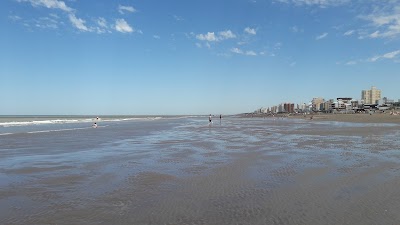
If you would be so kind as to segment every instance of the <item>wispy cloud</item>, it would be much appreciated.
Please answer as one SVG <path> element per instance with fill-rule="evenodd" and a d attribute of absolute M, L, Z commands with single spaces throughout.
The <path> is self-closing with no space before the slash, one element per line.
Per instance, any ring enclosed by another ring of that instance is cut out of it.
<path fill-rule="evenodd" d="M 237 48 L 232 48 L 230 51 L 237 54 L 243 54 L 243 51 L 241 49 Z"/>
<path fill-rule="evenodd" d="M 196 37 L 198 40 L 205 41 L 213 42 L 218 41 L 218 40 L 214 32 L 209 32 L 206 34 L 200 34 L 196 35 Z"/>
<path fill-rule="evenodd" d="M 348 30 L 350 31 L 346 31 L 343 35 L 345 36 L 349 36 L 353 35 L 355 31 L 353 30 Z"/>
<path fill-rule="evenodd" d="M 223 31 L 219 32 L 219 38 L 220 40 L 224 40 L 229 39 L 236 38 L 236 35 L 230 30 L 225 30 L 227 31 Z"/>
<path fill-rule="evenodd" d="M 396 63 L 399 62 L 400 58 L 400 50 L 396 50 L 396 51 L 389 52 L 371 57 L 366 59 L 352 60 L 349 61 L 343 64 L 349 66 L 354 65 L 361 63 L 372 63 L 383 60 L 391 60 Z M 343 63 L 336 63 L 338 64 L 342 64 Z"/>
<path fill-rule="evenodd" d="M 253 51 L 249 50 L 251 51 L 246 51 L 246 53 L 245 54 L 249 56 L 257 56 L 257 53 Z"/>
<path fill-rule="evenodd" d="M 133 13 L 137 11 L 134 7 L 130 6 L 126 6 L 120 5 L 118 7 L 118 12 L 121 14 L 129 13 Z"/>
<path fill-rule="evenodd" d="M 155 39 L 159 39 L 162 38 L 158 35 L 153 35 L 153 38 Z"/>
<path fill-rule="evenodd" d="M 322 34 L 317 36 L 317 37 L 314 39 L 319 40 L 326 38 L 328 36 L 328 32 L 327 34 L 326 32 Z"/>
<path fill-rule="evenodd" d="M 244 30 L 244 32 L 252 35 L 256 35 L 256 30 L 254 28 L 246 27 Z"/>
<path fill-rule="evenodd" d="M 36 27 L 46 29 L 57 29 L 58 27 L 58 21 L 52 18 L 48 17 L 40 17 L 39 19 L 35 19 L 34 22 Z"/>
<path fill-rule="evenodd" d="M 135 30 L 123 19 L 117 19 L 115 25 L 115 30 L 119 31 L 117 32 L 126 33 L 131 33 Z"/>
<path fill-rule="evenodd" d="M 370 27 L 372 27 L 368 34 L 361 37 L 362 38 L 395 38 L 400 36 L 400 6 L 398 0 L 380 0 L 385 4 L 381 4 L 384 6 L 374 6 L 371 13 L 367 15 L 362 15 L 358 17 L 369 22 Z"/>
<path fill-rule="evenodd" d="M 78 18 L 73 14 L 69 14 L 69 19 L 73 26 L 81 31 L 90 31 L 90 30 L 85 24 L 85 20 Z"/>
<path fill-rule="evenodd" d="M 233 48 L 232 49 L 231 47 L 230 52 L 237 54 L 240 54 L 248 56 L 257 56 L 257 53 L 256 52 L 251 50 L 245 51 L 243 51 L 243 50 L 236 47 Z"/>
<path fill-rule="evenodd" d="M 107 32 L 111 33 L 111 30 L 110 32 L 109 27 L 105 18 L 100 17 L 96 20 L 97 26 L 94 30 L 99 34 L 105 33 Z"/>
<path fill-rule="evenodd" d="M 196 35 L 196 37 L 198 40 L 212 42 L 216 42 L 225 40 L 229 39 L 236 38 L 236 35 L 230 30 L 227 30 L 219 32 L 218 33 L 216 36 L 215 32 L 208 32 L 205 34 L 200 34 Z"/>
<path fill-rule="evenodd" d="M 350 2 L 350 0 L 277 0 L 275 1 L 288 4 L 292 4 L 298 6 L 304 6 L 302 5 L 311 6 L 317 6 L 323 8 L 334 6 L 339 6 Z"/>
<path fill-rule="evenodd" d="M 357 63 L 357 61 L 348 61 L 348 62 L 344 64 L 346 65 L 356 65 Z"/>
<path fill-rule="evenodd" d="M 184 19 L 180 16 L 176 15 L 172 15 L 175 20 L 178 21 L 183 21 Z"/>
<path fill-rule="evenodd" d="M 41 6 L 42 7 L 57 9 L 64 10 L 62 11 L 68 12 L 72 12 L 73 10 L 73 9 L 67 6 L 64 1 L 54 0 L 16 0 L 19 2 L 28 2 L 32 4 L 32 6 L 37 7 Z"/>
<path fill-rule="evenodd" d="M 66 13 L 68 19 L 72 26 L 80 31 L 85 32 L 91 32 L 100 34 L 105 33 L 112 33 L 112 29 L 122 33 L 129 33 L 133 32 L 142 33 L 140 30 L 136 30 L 129 25 L 124 19 L 119 19 L 115 20 L 115 24 L 107 23 L 107 21 L 104 17 L 92 18 L 88 20 L 92 22 L 88 25 L 86 20 L 77 16 L 77 10 L 70 7 L 62 0 L 14 0 L 21 3 L 30 3 L 34 7 L 43 7 L 51 9 L 56 9 L 61 10 Z M 59 27 L 59 25 L 64 25 L 59 16 L 51 12 L 49 17 L 41 17 L 38 19 L 34 19 L 30 22 L 24 21 L 23 25 L 31 28 L 35 27 L 42 28 L 48 28 L 55 29 Z M 130 6 L 119 5 L 117 9 L 121 14 L 128 13 L 132 13 L 137 11 L 134 7 Z M 15 16 L 14 19 L 18 19 Z"/>
<path fill-rule="evenodd" d="M 299 33 L 304 32 L 304 30 L 299 28 L 300 27 L 294 26 L 289 29 L 294 33 Z"/>
<path fill-rule="evenodd" d="M 369 62 L 375 62 L 379 60 L 388 59 L 393 59 L 397 57 L 397 55 L 399 55 L 400 54 L 400 50 L 396 50 L 398 51 L 394 51 L 390 52 L 380 55 L 375 56 L 368 59 Z"/>
<path fill-rule="evenodd" d="M 97 23 L 100 27 L 107 28 L 108 26 L 106 20 L 103 18 L 101 17 L 97 19 Z"/>
<path fill-rule="evenodd" d="M 18 21 L 23 19 L 19 16 L 17 15 L 10 15 L 8 18 L 13 21 Z"/>

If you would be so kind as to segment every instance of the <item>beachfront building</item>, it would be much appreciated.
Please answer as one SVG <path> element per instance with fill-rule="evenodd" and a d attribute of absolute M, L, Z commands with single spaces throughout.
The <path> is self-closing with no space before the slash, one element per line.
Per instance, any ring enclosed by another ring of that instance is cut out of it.
<path fill-rule="evenodd" d="M 312 110 L 315 111 L 321 111 L 321 108 L 323 108 L 323 105 L 325 101 L 323 98 L 319 97 L 317 98 L 313 98 L 311 102 L 312 104 Z"/>
<path fill-rule="evenodd" d="M 347 111 L 352 109 L 352 105 L 351 104 L 352 98 L 348 98 L 346 97 L 344 98 L 337 98 L 337 101 L 332 103 L 331 108 L 337 111 Z"/>
<path fill-rule="evenodd" d="M 360 109 L 361 107 L 362 109 L 362 104 L 359 103 L 361 102 L 357 100 L 353 100 L 352 99 L 351 104 L 352 109 L 356 111 Z"/>
<path fill-rule="evenodd" d="M 294 113 L 294 103 L 284 103 L 284 111 L 288 113 Z"/>
<path fill-rule="evenodd" d="M 307 112 L 307 104 L 305 103 L 300 103 L 302 104 L 298 104 L 297 107 L 297 111 L 298 113 L 302 113 Z"/>
<path fill-rule="evenodd" d="M 326 112 L 332 112 L 332 105 L 334 102 L 334 100 L 332 99 L 329 100 L 324 102 L 323 105 L 323 111 Z"/>
<path fill-rule="evenodd" d="M 278 109 L 278 107 L 276 106 L 272 106 L 270 110 L 270 112 L 274 114 L 277 113 Z"/>
<path fill-rule="evenodd" d="M 378 102 L 381 98 L 381 90 L 377 89 L 376 87 L 372 86 L 370 90 L 362 90 L 361 97 L 365 104 L 378 104 Z"/>
<path fill-rule="evenodd" d="M 387 99 L 389 98 L 385 97 L 382 99 L 383 103 L 383 104 L 390 105 L 394 104 L 396 102 L 392 99 Z"/>

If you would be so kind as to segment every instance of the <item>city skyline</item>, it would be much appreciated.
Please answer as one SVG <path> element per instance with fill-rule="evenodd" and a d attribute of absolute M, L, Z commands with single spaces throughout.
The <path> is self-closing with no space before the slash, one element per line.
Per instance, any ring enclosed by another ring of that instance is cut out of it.
<path fill-rule="evenodd" d="M 233 114 L 253 111 L 261 105 L 275 105 L 281 102 L 299 102 L 319 96 L 329 99 L 348 96 L 360 96 L 360 91 L 375 85 L 382 91 L 382 97 L 393 99 L 400 98 L 398 90 L 400 63 L 400 0 L 363 1 L 337 0 L 310 1 L 306 0 L 279 0 L 265 1 L 257 0 L 169 2 L 150 1 L 14 0 L 5 0 L 0 3 L 0 23 L 6 33 L 0 37 L 0 90 L 1 100 L 0 115 L 55 114 L 71 115 L 138 114 Z"/>
<path fill-rule="evenodd" d="M 342 96 L 334 98 L 326 99 L 323 97 L 315 97 L 309 101 L 304 101 L 300 103 L 289 102 L 283 102 L 277 105 L 269 106 L 262 107 L 254 111 L 260 113 L 268 113 L 287 112 L 292 113 L 300 111 L 330 111 L 333 109 L 348 110 L 345 106 L 347 103 L 351 108 L 352 110 L 357 109 L 363 109 L 365 105 L 368 107 L 385 106 L 394 104 L 399 105 L 400 103 L 400 98 L 395 100 L 395 99 L 386 97 L 381 95 L 381 90 L 372 85 L 370 89 L 361 91 L 361 98 L 356 98 L 349 96 Z"/>

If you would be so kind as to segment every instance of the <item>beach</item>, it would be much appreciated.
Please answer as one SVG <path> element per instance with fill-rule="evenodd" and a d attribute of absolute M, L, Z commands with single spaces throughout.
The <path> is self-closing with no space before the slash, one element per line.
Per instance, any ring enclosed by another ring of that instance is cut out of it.
<path fill-rule="evenodd" d="M 92 118 L 44 119 L 33 124 L 30 119 L 20 119 L 13 123 L 8 120 L 0 124 L 0 201 L 0 224 L 197 224 L 352 224 L 400 224 L 400 148 L 400 116 L 363 114 L 359 115 L 314 115 L 312 120 L 300 117 L 282 118 L 249 118 L 233 117 L 213 118 L 213 124 L 208 124 L 208 116 L 113 118 L 99 120 L 97 128 L 91 128 Z"/>
<path fill-rule="evenodd" d="M 348 114 L 341 114 L 337 113 L 335 114 L 323 114 L 313 115 L 313 120 L 328 121 L 348 122 L 357 123 L 395 123 L 400 124 L 400 115 L 392 115 L 389 113 L 376 113 L 370 114 L 366 113 Z M 310 116 L 306 117 L 310 119 Z"/>

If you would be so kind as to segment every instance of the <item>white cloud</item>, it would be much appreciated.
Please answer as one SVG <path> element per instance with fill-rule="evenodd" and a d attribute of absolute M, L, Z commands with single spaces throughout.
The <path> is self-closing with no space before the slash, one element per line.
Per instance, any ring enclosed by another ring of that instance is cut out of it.
<path fill-rule="evenodd" d="M 360 18 L 364 20 L 369 21 L 371 27 L 373 27 L 373 33 L 369 32 L 371 33 L 366 37 L 373 38 L 395 38 L 400 36 L 400 10 L 399 1 L 393 0 L 387 0 L 382 8 L 377 6 L 373 8 L 373 12 L 365 16 L 360 16 Z"/>
<path fill-rule="evenodd" d="M 223 31 L 219 32 L 219 39 L 222 40 L 234 38 L 236 38 L 236 35 L 234 33 L 233 34 L 231 30 L 225 30 L 227 31 Z"/>
<path fill-rule="evenodd" d="M 352 36 L 350 35 L 354 34 L 355 31 L 354 30 L 350 30 L 346 32 L 342 35 L 347 36 Z"/>
<path fill-rule="evenodd" d="M 54 0 L 16 0 L 19 2 L 29 2 L 35 7 L 40 7 L 38 6 L 49 8 L 62 10 L 66 12 L 72 12 L 73 10 L 73 9 L 67 6 L 64 1 Z"/>
<path fill-rule="evenodd" d="M 241 49 L 237 48 L 233 48 L 232 47 L 231 52 L 238 54 L 243 54 L 243 51 Z"/>
<path fill-rule="evenodd" d="M 246 51 L 246 53 L 245 54 L 249 56 L 257 56 L 257 53 L 253 51 Z"/>
<path fill-rule="evenodd" d="M 291 27 L 290 30 L 294 33 L 299 33 L 302 32 L 300 33 L 304 32 L 304 29 L 300 29 L 299 27 L 295 26 Z"/>
<path fill-rule="evenodd" d="M 396 51 L 390 52 L 383 55 L 383 58 L 390 59 L 395 58 L 399 53 L 400 55 L 400 50 L 398 50 Z"/>
<path fill-rule="evenodd" d="M 371 35 L 367 35 L 371 38 L 376 38 L 380 37 L 380 32 L 378 31 L 374 31 L 376 32 L 369 34 Z"/>
<path fill-rule="evenodd" d="M 73 26 L 82 31 L 90 31 L 90 30 L 85 24 L 85 20 L 83 20 L 79 18 L 78 18 L 73 14 L 69 14 L 69 18 L 70 22 L 74 25 Z"/>
<path fill-rule="evenodd" d="M 96 21 L 99 26 L 103 28 L 107 28 L 108 27 L 107 24 L 106 20 L 104 18 L 100 17 L 100 19 L 99 17 L 97 21 Z"/>
<path fill-rule="evenodd" d="M 229 39 L 236 38 L 236 36 L 233 32 L 229 30 L 225 30 L 225 31 L 218 32 L 218 33 L 216 36 L 215 32 L 207 32 L 207 34 L 200 34 L 196 35 L 196 37 L 198 40 L 212 42 L 216 42 L 225 40 Z"/>
<path fill-rule="evenodd" d="M 40 17 L 39 19 L 35 19 L 34 22 L 36 27 L 46 29 L 57 29 L 58 27 L 58 21 L 52 18 L 48 17 Z"/>
<path fill-rule="evenodd" d="M 183 21 L 184 19 L 182 17 L 175 15 L 173 15 L 173 18 L 177 21 Z"/>
<path fill-rule="evenodd" d="M 13 21 L 18 21 L 22 19 L 20 16 L 16 15 L 10 15 L 8 18 Z"/>
<path fill-rule="evenodd" d="M 395 51 L 383 54 L 384 55 L 379 55 L 372 57 L 367 60 L 370 62 L 375 62 L 382 59 L 393 59 L 397 57 L 397 55 L 399 55 L 400 54 L 400 50 L 396 50 L 398 51 Z"/>
<path fill-rule="evenodd" d="M 256 30 L 252 28 L 248 27 L 247 26 L 244 30 L 244 32 L 248 33 L 249 34 L 256 35 Z"/>
<path fill-rule="evenodd" d="M 353 65 L 357 64 L 357 61 L 350 61 L 345 64 L 346 65 Z"/>
<path fill-rule="evenodd" d="M 256 52 L 251 50 L 247 51 L 244 51 L 236 47 L 229 50 L 232 51 L 230 52 L 237 54 L 241 54 L 249 56 L 257 56 L 257 53 Z"/>
<path fill-rule="evenodd" d="M 317 6 L 323 8 L 334 6 L 338 6 L 351 2 L 350 0 L 277 0 L 275 1 L 288 4 L 292 4 L 298 6 L 308 5 L 309 6 Z"/>
<path fill-rule="evenodd" d="M 118 11 L 120 14 L 124 14 L 125 12 L 129 13 L 133 13 L 137 11 L 134 7 L 130 6 L 125 6 L 119 5 L 118 7 Z"/>
<path fill-rule="evenodd" d="M 320 35 L 319 35 L 314 39 L 319 40 L 326 38 L 328 35 L 328 33 L 324 33 Z"/>
<path fill-rule="evenodd" d="M 160 39 L 160 36 L 156 35 L 153 35 L 153 38 L 158 39 Z"/>
<path fill-rule="evenodd" d="M 101 17 L 99 17 L 96 21 L 96 22 L 98 26 L 99 27 L 95 27 L 94 30 L 99 34 L 106 33 L 106 32 L 110 33 L 112 32 L 108 29 L 109 27 L 107 23 L 106 19 L 105 19 Z"/>
<path fill-rule="evenodd" d="M 115 29 L 119 32 L 126 33 L 130 33 L 134 31 L 134 29 L 123 19 L 117 19 L 115 25 Z"/>
<path fill-rule="evenodd" d="M 206 34 L 200 34 L 196 35 L 196 37 L 198 40 L 205 41 L 213 42 L 218 41 L 217 37 L 216 37 L 214 32 L 209 32 Z"/>

